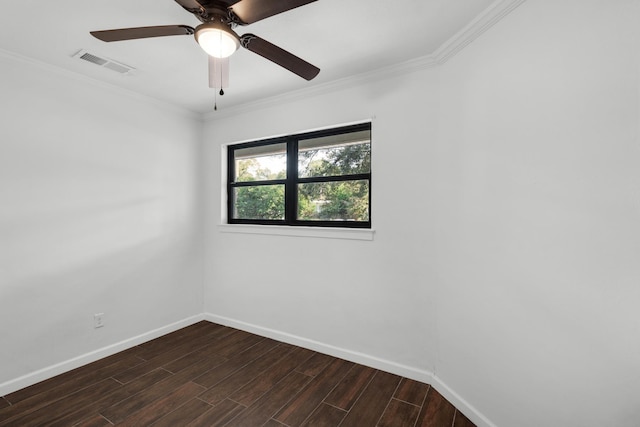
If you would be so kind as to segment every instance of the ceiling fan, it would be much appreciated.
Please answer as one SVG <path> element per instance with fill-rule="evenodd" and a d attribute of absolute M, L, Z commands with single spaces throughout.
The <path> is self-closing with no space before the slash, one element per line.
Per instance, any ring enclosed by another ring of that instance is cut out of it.
<path fill-rule="evenodd" d="M 311 80 L 318 75 L 320 69 L 285 50 L 251 33 L 238 36 L 233 29 L 238 25 L 244 26 L 310 3 L 317 0 L 174 0 L 203 23 L 194 28 L 186 25 L 171 25 L 127 28 L 89 32 L 95 37 L 106 42 L 179 35 L 194 35 L 197 42 L 210 57 L 210 83 L 212 80 L 211 75 L 220 73 L 228 63 L 225 59 L 231 55 L 241 46 L 273 62 L 307 80 Z"/>

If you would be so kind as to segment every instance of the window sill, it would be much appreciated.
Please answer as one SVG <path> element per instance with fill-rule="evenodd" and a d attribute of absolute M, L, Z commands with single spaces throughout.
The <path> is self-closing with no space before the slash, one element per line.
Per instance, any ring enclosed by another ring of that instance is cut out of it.
<path fill-rule="evenodd" d="M 370 241 L 374 240 L 375 230 L 371 229 L 349 228 L 311 227 L 278 226 L 260 225 L 228 224 L 218 224 L 219 232 L 228 233 L 265 235 L 270 235 L 296 237 L 305 237 L 334 239 L 357 240 Z"/>

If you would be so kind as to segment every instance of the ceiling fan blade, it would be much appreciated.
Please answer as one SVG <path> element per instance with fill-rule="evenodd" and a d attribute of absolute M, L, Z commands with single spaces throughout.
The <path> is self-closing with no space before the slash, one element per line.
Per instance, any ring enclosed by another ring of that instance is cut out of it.
<path fill-rule="evenodd" d="M 240 21 L 239 24 L 251 24 L 274 15 L 279 14 L 298 7 L 317 1 L 318 0 L 241 0 L 229 8 Z"/>
<path fill-rule="evenodd" d="M 99 39 L 106 42 L 110 42 L 137 39 L 167 36 L 182 35 L 190 35 L 194 34 L 194 28 L 184 25 L 170 25 L 166 26 L 139 27 L 89 32 L 90 34 Z"/>
<path fill-rule="evenodd" d="M 244 47 L 249 50 L 281 66 L 307 80 L 311 80 L 318 75 L 320 69 L 296 56 L 269 42 L 259 37 L 252 34 L 246 34 L 241 37 L 241 42 Z"/>
<path fill-rule="evenodd" d="M 194 0 L 175 0 L 177 3 L 185 9 L 189 11 L 202 9 L 202 6 L 198 1 Z"/>
<path fill-rule="evenodd" d="M 195 0 L 174 0 L 182 7 L 189 12 L 197 16 L 203 23 L 207 14 L 205 9 L 202 4 L 201 5 L 202 0 L 199 1 Z"/>

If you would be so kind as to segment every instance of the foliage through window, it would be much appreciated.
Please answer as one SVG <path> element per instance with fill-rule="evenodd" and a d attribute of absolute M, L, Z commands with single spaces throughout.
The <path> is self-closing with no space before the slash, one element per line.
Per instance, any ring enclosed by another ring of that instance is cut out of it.
<path fill-rule="evenodd" d="M 227 181 L 228 209 L 228 222 L 232 224 L 253 224 L 352 227 L 371 228 L 371 123 L 338 128 L 228 146 L 228 177 Z"/>

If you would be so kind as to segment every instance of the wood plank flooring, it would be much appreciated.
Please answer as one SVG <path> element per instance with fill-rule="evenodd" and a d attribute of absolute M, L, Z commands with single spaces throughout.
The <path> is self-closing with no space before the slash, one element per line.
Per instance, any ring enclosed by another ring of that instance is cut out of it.
<path fill-rule="evenodd" d="M 470 427 L 474 425 L 429 385 L 364 366 L 231 328 L 204 321 L 0 398 L 0 426 L 157 426 L 203 426 L 292 427 L 305 426 L 328 427 Z"/>

